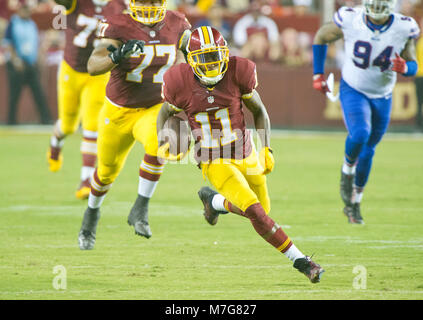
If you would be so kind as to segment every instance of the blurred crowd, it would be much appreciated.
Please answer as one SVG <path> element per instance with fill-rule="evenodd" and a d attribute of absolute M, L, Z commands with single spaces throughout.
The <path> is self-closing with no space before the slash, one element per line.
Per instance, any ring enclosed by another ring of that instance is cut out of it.
<path fill-rule="evenodd" d="M 320 23 L 320 12 L 324 1 L 320 0 L 167 0 L 168 9 L 184 12 L 195 27 L 203 25 L 211 25 L 219 29 L 228 41 L 232 54 L 244 56 L 258 62 L 270 62 L 288 66 L 311 66 L 311 47 L 314 34 Z M 40 31 L 39 61 L 40 65 L 51 65 L 59 63 L 64 45 L 64 37 L 61 30 L 47 29 Z M 1 0 L 0 5 L 0 44 L 5 32 L 10 18 L 15 12 L 20 2 L 27 2 L 31 7 L 34 15 L 51 14 L 56 5 L 53 0 Z M 423 0 L 397 0 L 397 11 L 410 16 L 422 16 Z M 340 67 L 342 60 L 342 42 L 337 42 L 337 44 L 330 47 L 327 62 L 329 67 Z M 360 5 L 361 0 L 335 0 L 336 9 L 342 5 L 353 6 Z M 5 50 L 0 48 L 0 65 L 5 63 L 8 58 Z M 309 25 L 308 29 L 302 27 Z"/>
<path fill-rule="evenodd" d="M 310 15 L 318 16 L 320 1 L 314 0 L 167 0 L 168 9 L 184 12 L 195 27 L 203 25 L 212 25 L 219 29 L 228 41 L 232 54 L 242 55 L 257 61 L 267 61 L 290 65 L 309 65 L 311 61 L 311 49 L 312 33 L 299 31 L 292 27 L 281 28 L 278 22 L 287 17 L 305 16 Z M 0 0 L 0 65 L 4 64 L 10 58 L 2 45 L 1 47 L 10 18 L 15 14 L 20 3 L 25 2 L 31 7 L 33 17 L 51 14 L 56 5 L 53 0 Z M 41 66 L 59 64 L 63 51 L 64 41 L 63 30 L 57 30 L 50 28 L 41 28 L 39 32 L 40 50 L 38 61 Z"/>

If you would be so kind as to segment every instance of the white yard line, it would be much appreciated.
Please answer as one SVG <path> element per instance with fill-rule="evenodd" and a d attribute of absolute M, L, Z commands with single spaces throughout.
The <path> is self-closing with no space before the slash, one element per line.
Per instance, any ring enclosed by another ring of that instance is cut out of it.
<path fill-rule="evenodd" d="M 272 138 L 300 137 L 313 138 L 330 137 L 345 137 L 346 133 L 345 129 L 340 128 L 336 130 L 331 129 L 327 131 L 323 130 L 303 130 L 281 129 L 272 129 Z M 53 125 L 22 125 L 10 126 L 0 125 L 0 136 L 2 133 L 9 134 L 25 134 L 29 135 L 38 134 L 51 134 L 53 130 Z M 385 134 L 384 139 L 403 140 L 423 140 L 423 133 L 417 132 L 389 132 Z"/>

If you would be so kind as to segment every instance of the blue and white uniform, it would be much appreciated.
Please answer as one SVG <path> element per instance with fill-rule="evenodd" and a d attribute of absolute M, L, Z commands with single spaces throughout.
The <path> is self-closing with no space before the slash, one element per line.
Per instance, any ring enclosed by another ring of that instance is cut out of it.
<path fill-rule="evenodd" d="M 376 145 L 381 140 L 389 125 L 392 102 L 392 93 L 397 77 L 397 73 L 391 70 L 391 60 L 401 53 L 409 40 L 419 36 L 420 30 L 414 19 L 397 13 L 392 13 L 386 23 L 382 25 L 375 25 L 370 22 L 363 8 L 354 8 L 342 7 L 334 15 L 333 19 L 335 24 L 342 29 L 344 37 L 344 45 L 345 55 L 340 86 L 340 99 L 348 135 L 345 146 L 345 160 L 352 165 L 356 163 L 356 175 L 354 184 L 358 187 L 363 188 L 367 182 L 371 167 Z"/>
<path fill-rule="evenodd" d="M 342 76 L 345 82 L 350 86 L 370 98 L 380 98 L 388 96 L 391 94 L 396 81 L 397 73 L 391 70 L 390 58 L 395 58 L 395 53 L 401 54 L 408 40 L 419 36 L 419 28 L 416 22 L 413 18 L 396 13 L 391 14 L 388 21 L 379 29 L 368 20 L 363 8 L 355 8 L 341 7 L 334 15 L 334 22 L 342 29 L 344 36 L 344 40 L 345 58 L 342 70 Z"/>

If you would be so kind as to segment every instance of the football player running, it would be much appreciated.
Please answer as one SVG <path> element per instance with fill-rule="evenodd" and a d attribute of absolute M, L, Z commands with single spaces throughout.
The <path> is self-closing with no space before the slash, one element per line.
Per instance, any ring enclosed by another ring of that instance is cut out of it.
<path fill-rule="evenodd" d="M 97 75 L 112 71 L 106 89 L 106 99 L 99 118 L 98 157 L 98 164 L 94 172 L 87 208 L 85 212 L 78 238 L 80 249 L 85 250 L 93 249 L 95 242 L 97 224 L 100 217 L 100 207 L 108 191 L 120 172 L 132 147 L 137 140 L 144 146 L 145 156 L 140 165 L 138 195 L 128 217 L 128 224 L 133 226 L 136 234 L 148 238 L 152 235 L 148 220 L 148 205 L 156 187 L 164 166 L 157 156 L 156 119 L 162 104 L 161 89 L 164 72 L 177 61 L 184 59 L 183 53 L 176 50 L 187 41 L 191 26 L 183 14 L 166 9 L 166 0 L 130 0 L 129 7 L 132 13 L 113 16 L 103 22 L 99 29 L 100 42 L 93 52 L 88 62 L 88 70 L 90 74 Z"/>
<path fill-rule="evenodd" d="M 318 282 L 324 270 L 317 264 L 298 250 L 279 225 L 269 217 L 270 203 L 265 175 L 273 171 L 274 161 L 270 144 L 270 121 L 265 107 L 256 89 L 257 79 L 255 64 L 248 59 L 237 57 L 229 57 L 229 51 L 225 40 L 218 30 L 208 26 L 195 29 L 192 33 L 186 50 L 188 64 L 184 63 L 171 68 L 165 73 L 163 87 L 165 102 L 160 111 L 157 122 L 158 138 L 168 118 L 181 111 L 185 111 L 196 142 L 195 155 L 203 174 L 217 190 L 218 193 L 207 187 L 200 188 L 199 195 L 204 205 L 204 215 L 208 223 L 212 225 L 216 224 L 219 214 L 232 212 L 249 219 L 257 233 L 278 250 L 283 253 L 294 263 L 294 267 L 307 276 L 313 284 Z M 263 146 L 260 152 L 260 163 L 249 133 L 246 129 L 242 101 L 254 116 L 255 126 Z M 169 142 L 159 141 L 159 156 L 165 159 L 174 160 L 182 156 L 169 153 Z"/>
<path fill-rule="evenodd" d="M 381 140 L 388 127 L 392 103 L 392 93 L 398 74 L 408 77 L 414 76 L 418 68 L 416 61 L 415 46 L 414 41 L 419 35 L 420 30 L 414 19 L 394 12 L 395 0 L 363 0 L 363 6 L 358 8 L 341 7 L 334 15 L 333 22 L 323 25 L 316 34 L 313 47 L 313 66 L 314 70 L 313 87 L 323 93 L 329 91 L 324 74 L 324 66 L 327 48 L 327 44 L 343 38 L 344 42 L 345 57 L 342 69 L 342 78 L 340 82 L 340 100 L 346 126 L 348 133 L 345 144 L 344 162 L 342 166 L 340 188 L 341 197 L 345 205 L 344 212 L 351 224 L 364 224 L 360 208 L 364 188 L 368 180 L 376 147 Z"/>
<path fill-rule="evenodd" d="M 96 32 L 99 21 L 106 15 L 121 13 L 126 7 L 124 0 L 110 2 L 110 0 L 54 0 L 58 4 L 63 5 L 66 9 L 66 42 L 64 52 L 64 58 L 61 63 L 58 79 L 58 119 L 55 124 L 53 134 L 50 139 L 50 145 L 47 157 L 50 171 L 55 172 L 61 169 L 63 161 L 62 150 L 66 137 L 75 132 L 82 122 L 83 136 L 80 148 L 82 156 L 82 166 L 80 174 L 80 184 L 75 194 L 78 199 L 87 199 L 90 191 L 90 182 L 96 163 L 98 119 L 99 113 L 104 103 L 105 89 L 108 78 L 108 73 L 95 77 L 91 76 L 87 70 L 87 62 L 96 42 Z"/>

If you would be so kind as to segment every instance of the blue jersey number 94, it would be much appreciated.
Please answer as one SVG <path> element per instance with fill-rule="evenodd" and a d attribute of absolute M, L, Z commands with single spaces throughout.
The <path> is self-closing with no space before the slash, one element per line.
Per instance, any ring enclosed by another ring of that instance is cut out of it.
<path fill-rule="evenodd" d="M 363 69 L 367 69 L 370 64 L 370 58 L 372 50 L 372 46 L 371 43 L 363 41 L 357 41 L 354 46 L 354 56 L 358 59 L 353 59 L 354 64 L 359 68 Z M 372 65 L 375 66 L 380 67 L 382 73 L 389 68 L 391 64 L 390 59 L 393 50 L 393 46 L 388 46 L 373 60 Z"/>

